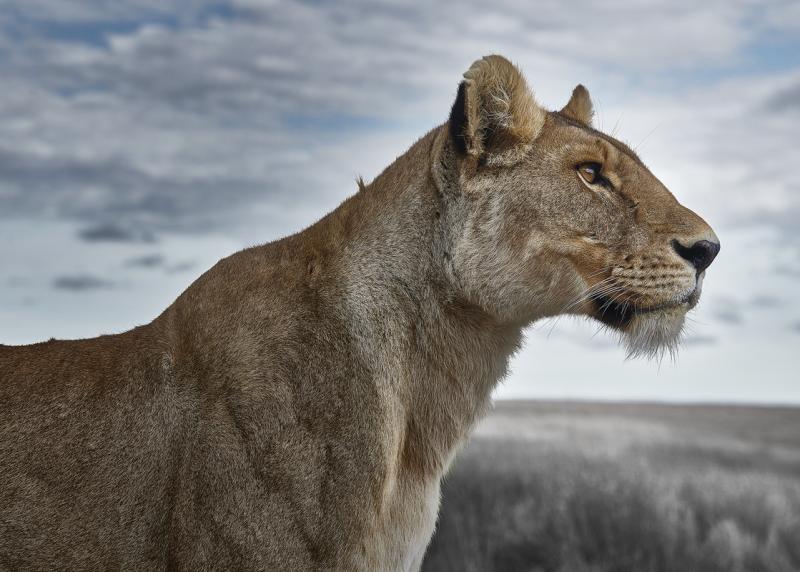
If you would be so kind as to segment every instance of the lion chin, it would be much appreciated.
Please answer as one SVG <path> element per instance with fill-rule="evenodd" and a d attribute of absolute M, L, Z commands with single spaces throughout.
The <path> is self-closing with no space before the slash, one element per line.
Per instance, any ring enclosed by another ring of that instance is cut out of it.
<path fill-rule="evenodd" d="M 595 298 L 593 311 L 590 315 L 618 334 L 621 342 L 627 350 L 627 359 L 641 357 L 658 360 L 668 354 L 675 360 L 681 342 L 687 313 L 698 304 L 702 289 L 702 275 L 700 275 L 695 287 L 691 292 L 681 295 L 664 305 L 656 307 L 644 308 L 625 303 L 621 304 L 601 297 Z"/>
<path fill-rule="evenodd" d="M 625 304 L 621 305 L 602 300 L 596 301 L 595 312 L 591 315 L 611 330 L 619 334 L 621 343 L 626 347 L 628 359 L 639 357 L 660 360 L 668 353 L 674 360 L 680 345 L 687 312 L 695 306 L 699 297 L 699 292 L 695 292 L 684 301 L 657 308 L 644 309 Z"/>
<path fill-rule="evenodd" d="M 660 360 L 668 353 L 674 360 L 682 338 L 687 309 L 686 305 L 681 305 L 632 316 L 621 332 L 621 340 L 626 348 L 628 358 L 642 357 Z"/>

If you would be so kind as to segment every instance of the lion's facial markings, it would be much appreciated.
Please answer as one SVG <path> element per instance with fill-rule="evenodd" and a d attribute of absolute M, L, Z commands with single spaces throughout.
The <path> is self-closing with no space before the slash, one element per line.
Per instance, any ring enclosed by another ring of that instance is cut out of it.
<path fill-rule="evenodd" d="M 625 256 L 605 273 L 605 277 L 589 288 L 588 305 L 584 312 L 607 326 L 621 332 L 630 356 L 645 356 L 659 358 L 666 353 L 675 354 L 681 338 L 686 313 L 698 304 L 705 272 L 701 265 L 666 250 L 661 252 Z"/>
<path fill-rule="evenodd" d="M 695 275 L 679 265 L 671 264 L 669 261 L 656 256 L 645 256 L 638 259 L 628 258 L 625 264 L 613 267 L 604 282 L 602 289 L 594 288 L 592 292 L 592 299 L 600 308 L 600 318 L 611 325 L 622 326 L 636 313 L 642 314 L 688 303 L 696 287 Z"/>
<path fill-rule="evenodd" d="M 585 314 L 622 333 L 632 355 L 655 355 L 676 348 L 686 312 L 698 304 L 703 274 L 719 249 L 719 242 L 710 227 L 696 214 L 682 206 L 627 145 L 591 127 L 592 103 L 584 87 L 576 87 L 568 104 L 559 113 L 541 110 L 518 71 L 508 61 L 491 57 L 477 62 L 466 76 L 450 116 L 449 129 L 458 160 L 459 191 L 465 199 L 459 211 L 463 230 L 453 247 L 452 265 L 467 298 L 504 321 L 525 321 L 567 313 Z"/>
<path fill-rule="evenodd" d="M 573 216 L 584 224 L 576 229 L 578 236 L 578 254 L 570 257 L 585 285 L 583 305 L 571 305 L 567 311 L 583 313 L 622 333 L 630 355 L 662 356 L 664 352 L 674 353 L 681 335 L 685 316 L 699 301 L 703 273 L 719 250 L 718 240 L 706 223 L 695 214 L 681 206 L 626 146 L 607 137 L 599 138 L 582 126 L 571 125 L 571 134 L 579 141 L 568 144 L 580 159 L 572 159 L 581 192 L 586 193 L 595 201 L 582 203 Z M 566 225 L 574 224 L 567 216 Z"/>

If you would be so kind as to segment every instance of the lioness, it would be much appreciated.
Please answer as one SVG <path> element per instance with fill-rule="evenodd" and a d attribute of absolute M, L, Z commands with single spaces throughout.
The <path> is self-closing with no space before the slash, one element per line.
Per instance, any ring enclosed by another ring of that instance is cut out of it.
<path fill-rule="evenodd" d="M 564 109 L 550 113 L 538 105 L 520 72 L 500 55 L 480 59 L 464 75 L 448 122 L 429 132 L 374 180 L 313 226 L 295 235 L 227 257 L 203 275 L 153 322 L 118 335 L 0 348 L 0 566 L 7 569 L 274 570 L 418 570 L 436 521 L 441 478 L 505 372 L 525 326 L 539 319 L 564 313 L 585 314 L 621 332 L 633 354 L 658 352 L 676 345 L 686 312 L 698 302 L 704 272 L 720 249 L 717 237 L 700 217 L 679 204 L 626 145 L 591 128 L 592 105 L 587 90 L 578 85 Z"/>

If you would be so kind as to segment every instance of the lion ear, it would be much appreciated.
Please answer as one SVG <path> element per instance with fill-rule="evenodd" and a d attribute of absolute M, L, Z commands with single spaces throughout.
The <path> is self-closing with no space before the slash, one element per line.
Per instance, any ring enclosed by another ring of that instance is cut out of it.
<path fill-rule="evenodd" d="M 594 112 L 592 102 L 588 91 L 583 85 L 579 84 L 573 90 L 570 100 L 559 113 L 571 119 L 587 126 L 591 126 Z"/>
<path fill-rule="evenodd" d="M 462 153 L 476 157 L 499 156 L 532 142 L 541 130 L 547 114 L 536 102 L 524 78 L 517 68 L 502 56 L 492 55 L 476 61 L 464 75 L 449 120 L 449 130 L 456 148 Z"/>

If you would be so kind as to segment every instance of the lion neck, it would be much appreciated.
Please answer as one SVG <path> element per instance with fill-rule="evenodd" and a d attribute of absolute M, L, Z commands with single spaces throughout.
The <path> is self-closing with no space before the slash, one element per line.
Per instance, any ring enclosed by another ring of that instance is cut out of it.
<path fill-rule="evenodd" d="M 457 449 L 490 402 L 491 391 L 506 373 L 509 359 L 520 343 L 522 326 L 504 324 L 460 296 L 448 271 L 448 250 L 452 242 L 453 221 L 446 211 L 450 207 L 431 169 L 432 161 L 445 161 L 441 153 L 447 131 L 442 126 L 426 135 L 370 184 L 338 209 L 336 227 L 350 229 L 345 250 L 352 254 L 344 260 L 340 277 L 343 282 L 349 327 L 364 361 L 392 405 L 390 413 L 400 435 L 397 443 L 402 467 L 410 474 L 422 476 L 440 475 L 447 467 Z"/>

